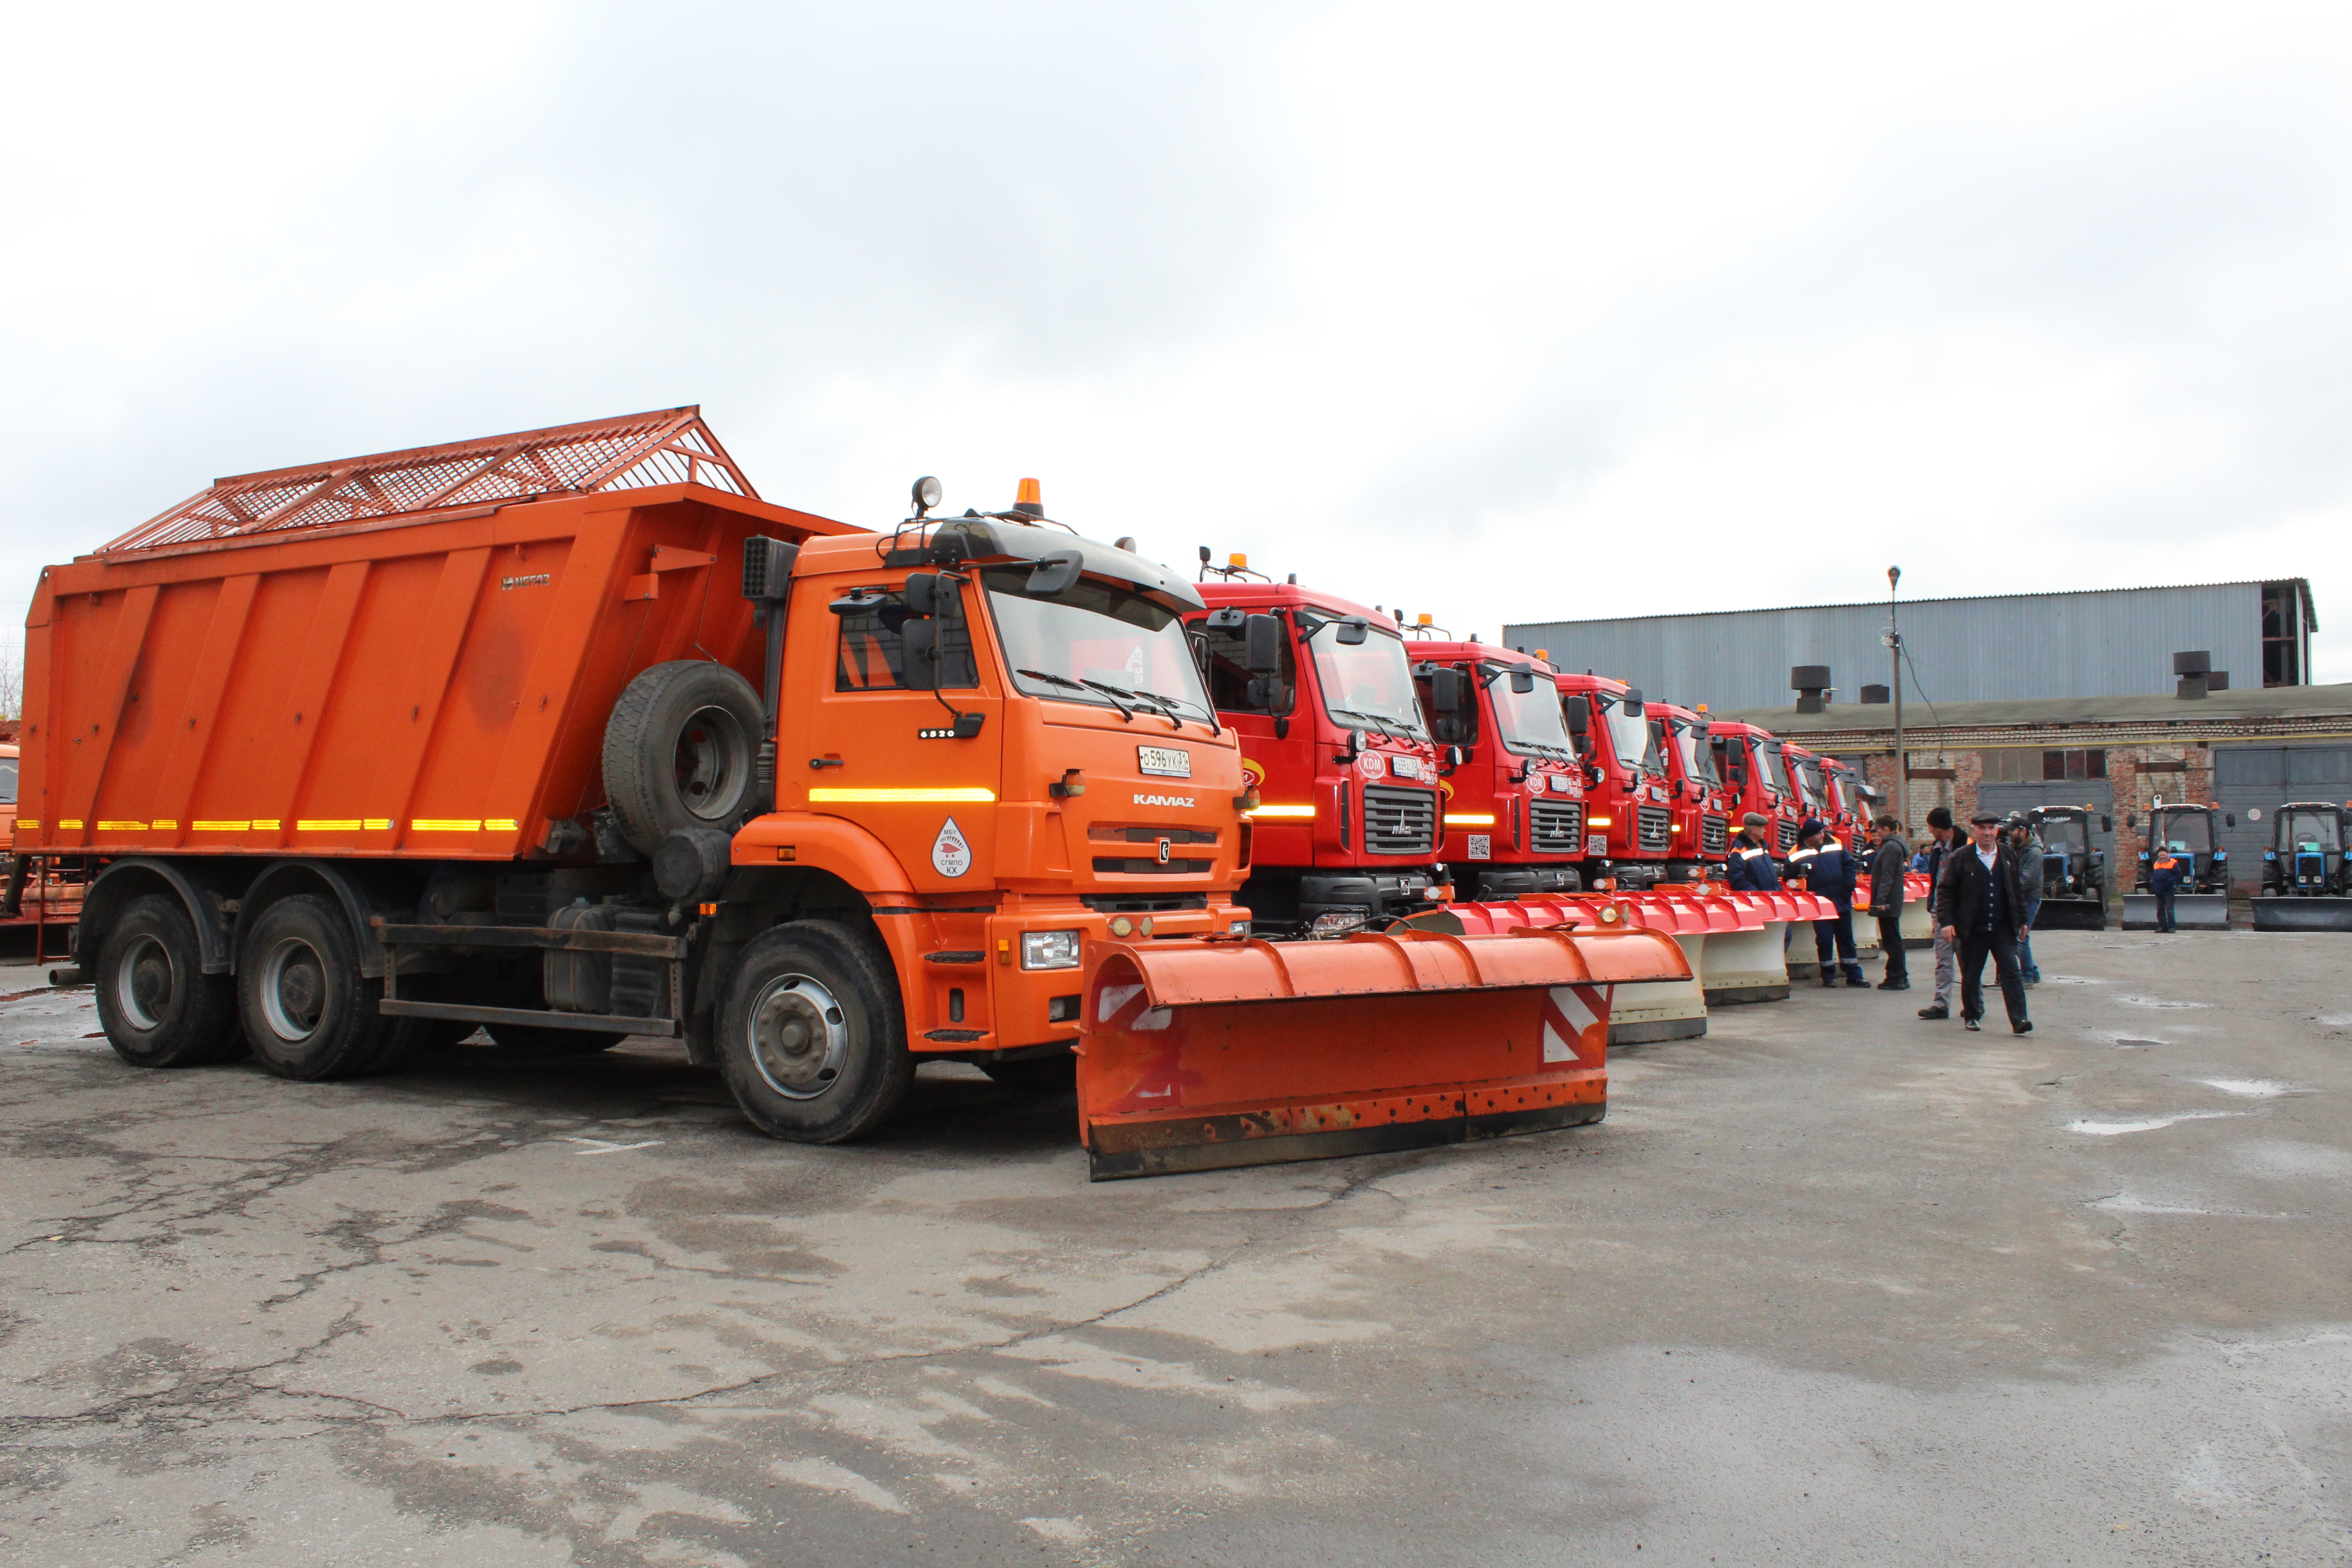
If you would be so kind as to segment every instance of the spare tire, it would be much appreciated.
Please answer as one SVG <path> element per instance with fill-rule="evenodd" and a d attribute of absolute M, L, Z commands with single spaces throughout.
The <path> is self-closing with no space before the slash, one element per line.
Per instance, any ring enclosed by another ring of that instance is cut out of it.
<path fill-rule="evenodd" d="M 672 832 L 693 826 L 731 831 L 753 810 L 755 768 L 762 724 L 761 700 L 748 680 L 730 667 L 708 661 L 676 661 L 650 667 L 630 681 L 607 721 L 601 764 L 608 802 L 628 843 L 650 858 Z"/>

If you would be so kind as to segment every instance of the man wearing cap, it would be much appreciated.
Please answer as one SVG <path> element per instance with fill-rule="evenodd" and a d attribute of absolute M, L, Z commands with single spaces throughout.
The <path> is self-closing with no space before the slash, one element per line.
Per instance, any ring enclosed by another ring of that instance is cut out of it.
<path fill-rule="evenodd" d="M 1801 880 L 1806 890 L 1829 900 L 1837 910 L 1833 917 L 1812 921 L 1822 987 L 1835 987 L 1842 969 L 1848 987 L 1862 988 L 1867 984 L 1859 963 L 1852 927 L 1852 901 L 1858 872 L 1854 860 L 1840 840 L 1828 835 L 1824 822 L 1809 816 L 1800 827 L 1798 849 L 1790 856 L 1789 866 L 1791 880 Z"/>
<path fill-rule="evenodd" d="M 1741 827 L 1729 843 L 1725 883 L 1730 890 L 1776 890 L 1782 885 L 1771 857 L 1769 821 L 1759 813 L 1747 812 Z"/>
<path fill-rule="evenodd" d="M 2018 960 L 2018 944 L 2031 931 L 2014 849 L 2001 842 L 1998 815 L 1980 811 L 1972 818 L 1973 844 L 1949 853 L 1936 889 L 1934 910 L 1940 931 L 1958 952 L 1963 1023 L 1969 1031 L 1977 1031 L 1983 1013 L 1982 968 L 1988 952 L 1994 960 L 1998 982 L 2013 1033 L 2023 1034 L 2032 1030 Z"/>

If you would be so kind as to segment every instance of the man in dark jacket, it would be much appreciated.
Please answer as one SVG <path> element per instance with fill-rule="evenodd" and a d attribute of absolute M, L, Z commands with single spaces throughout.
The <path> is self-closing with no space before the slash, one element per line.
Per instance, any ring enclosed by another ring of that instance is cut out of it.
<path fill-rule="evenodd" d="M 1886 962 L 1886 971 L 1878 989 L 1897 991 L 1908 988 L 1907 965 L 1900 926 L 1906 897 L 1906 883 L 1910 848 L 1899 834 L 1899 821 L 1891 815 L 1880 816 L 1873 825 L 1873 849 L 1869 873 L 1873 883 L 1870 910 L 1877 923 L 1880 946 Z"/>
<path fill-rule="evenodd" d="M 2032 1030 L 2017 958 L 2017 944 L 2030 931 L 2015 851 L 2000 842 L 1999 816 L 1980 811 L 1972 820 L 1974 844 L 1948 852 L 1937 882 L 1934 904 L 1938 928 L 1958 952 L 1963 1023 L 1976 1032 L 1983 1013 L 1982 970 L 1986 955 L 1991 954 L 2012 1031 L 2020 1035 Z"/>
<path fill-rule="evenodd" d="M 2177 931 L 2175 921 L 2175 898 L 2180 885 L 2191 873 L 2192 863 L 2186 855 L 2179 854 L 2159 842 L 2155 845 L 2150 863 L 2149 886 L 2157 903 L 2157 932 L 2173 932 Z"/>
<path fill-rule="evenodd" d="M 1729 843 L 1725 883 L 1730 890 L 1776 890 L 1782 885 L 1772 859 L 1770 823 L 1760 813 L 1746 813 L 1741 827 Z"/>
<path fill-rule="evenodd" d="M 1942 868 L 1960 845 L 1949 808 L 1937 806 L 1931 809 L 1927 818 L 1931 842 L 1918 858 L 1918 867 L 1928 878 L 1931 908 L 1938 894 Z M 1935 923 L 1934 948 L 1934 996 L 1930 1006 L 1918 1010 L 1919 1018 L 1934 1020 L 1948 1020 L 1954 978 L 1956 949 L 1945 934 L 1939 918 Z"/>
<path fill-rule="evenodd" d="M 1830 900 L 1837 911 L 1833 917 L 1812 921 L 1822 987 L 1835 987 L 1841 970 L 1849 987 L 1861 988 L 1867 984 L 1861 969 L 1852 929 L 1852 903 L 1858 869 L 1852 856 L 1819 818 L 1807 818 L 1799 829 L 1799 850 L 1789 858 L 1791 879 L 1801 880 L 1805 889 Z"/>

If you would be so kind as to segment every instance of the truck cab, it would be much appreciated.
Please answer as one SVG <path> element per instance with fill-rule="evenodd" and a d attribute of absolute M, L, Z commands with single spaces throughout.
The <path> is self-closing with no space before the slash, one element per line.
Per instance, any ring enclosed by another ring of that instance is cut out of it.
<path fill-rule="evenodd" d="M 1852 853 L 1864 854 L 1871 825 L 1879 812 L 1880 793 L 1864 780 L 1859 771 L 1850 764 L 1827 757 L 1822 759 L 1825 784 L 1837 814 L 1834 823 L 1837 835 Z"/>
<path fill-rule="evenodd" d="M 2159 799 L 2149 813 L 2144 840 L 2150 847 L 2139 852 L 2136 887 L 2140 892 L 2148 890 L 2153 847 L 2164 847 L 2190 862 L 2191 873 L 2179 887 L 2179 893 L 2226 894 L 2230 883 L 2226 850 L 2219 847 L 2216 818 L 2224 816 L 2216 806 L 2176 804 L 2168 805 Z M 2224 818 L 2230 826 L 2236 826 L 2233 813 Z"/>
<path fill-rule="evenodd" d="M 1580 864 L 1587 855 L 1585 777 L 1549 664 L 1525 655 L 1481 642 L 1424 639 L 1411 644 L 1418 697 L 1434 743 L 1444 748 L 1441 773 L 1444 837 L 1441 854 L 1458 898 L 1490 900 L 1580 889 Z"/>
<path fill-rule="evenodd" d="M 1407 646 L 1391 617 L 1327 593 L 1236 576 L 1197 585 L 1207 610 L 1187 617 L 1221 721 L 1240 739 L 1246 785 L 1259 799 L 1248 814 L 1252 841 L 1248 877 L 1237 895 L 1258 935 L 1332 937 L 1388 923 L 1433 907 L 1445 882 L 1438 854 L 1441 827 L 1439 755 L 1419 707 Z"/>
<path fill-rule="evenodd" d="M 1580 743 L 1580 756 L 1587 768 L 1586 877 L 1610 879 L 1620 888 L 1647 888 L 1665 879 L 1675 847 L 1674 816 L 1668 786 L 1668 741 L 1664 719 L 1652 711 L 1640 690 L 1609 678 L 1563 673 L 1555 677 L 1570 731 Z"/>
<path fill-rule="evenodd" d="M 1771 824 L 1773 857 L 1782 860 L 1794 847 L 1804 809 L 1790 783 L 1782 757 L 1782 743 L 1767 731 L 1742 721 L 1719 720 L 1711 722 L 1709 739 L 1717 769 L 1732 796 L 1728 814 L 1731 831 L 1738 832 L 1741 816 L 1750 812 L 1760 814 Z"/>
<path fill-rule="evenodd" d="M 1672 704 L 1653 702 L 1647 705 L 1654 721 L 1662 726 L 1664 752 L 1668 764 L 1668 791 L 1673 816 L 1670 858 L 1666 869 L 1669 881 L 1696 882 L 1720 871 L 1727 854 L 1731 797 L 1718 772 L 1710 741 L 1711 728 L 1706 713 Z"/>
<path fill-rule="evenodd" d="M 2352 868 L 2347 868 L 2345 852 L 2352 813 L 2331 803 L 2289 803 L 2276 808 L 2272 846 L 2265 849 L 2262 892 L 2271 897 L 2352 897 Z"/>

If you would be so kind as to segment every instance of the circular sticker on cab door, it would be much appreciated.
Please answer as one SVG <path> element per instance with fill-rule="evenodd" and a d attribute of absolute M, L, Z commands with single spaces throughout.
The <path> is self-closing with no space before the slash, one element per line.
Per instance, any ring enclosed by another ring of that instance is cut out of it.
<path fill-rule="evenodd" d="M 971 868 L 972 856 L 969 844 L 953 818 L 950 816 L 943 824 L 931 847 L 931 863 L 938 873 L 948 878 L 961 878 Z"/>

